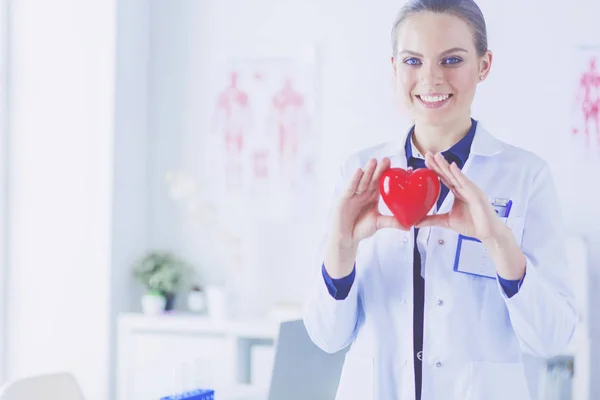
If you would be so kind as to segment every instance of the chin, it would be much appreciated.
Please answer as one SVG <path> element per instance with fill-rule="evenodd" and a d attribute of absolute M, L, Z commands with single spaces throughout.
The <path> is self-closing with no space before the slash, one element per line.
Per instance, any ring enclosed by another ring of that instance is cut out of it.
<path fill-rule="evenodd" d="M 434 126 L 439 126 L 449 124 L 453 119 L 453 114 L 446 112 L 420 112 L 415 115 L 414 120 L 419 123 L 422 124 Z"/>

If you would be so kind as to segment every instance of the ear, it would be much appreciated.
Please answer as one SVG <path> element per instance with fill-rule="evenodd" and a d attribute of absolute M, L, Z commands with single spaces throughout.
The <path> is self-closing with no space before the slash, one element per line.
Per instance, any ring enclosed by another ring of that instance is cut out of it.
<path fill-rule="evenodd" d="M 485 79 L 489 73 L 492 64 L 493 56 L 492 52 L 489 50 L 485 52 L 485 54 L 480 58 L 479 73 L 480 81 L 486 80 Z"/>
<path fill-rule="evenodd" d="M 394 56 L 390 56 L 392 57 L 390 59 L 393 72 L 393 76 L 395 77 L 397 76 L 396 67 L 396 60 Z"/>

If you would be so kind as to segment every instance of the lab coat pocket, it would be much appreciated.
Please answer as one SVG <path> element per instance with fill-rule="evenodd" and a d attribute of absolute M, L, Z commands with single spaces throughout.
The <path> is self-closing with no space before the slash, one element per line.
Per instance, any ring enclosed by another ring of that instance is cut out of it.
<path fill-rule="evenodd" d="M 502 400 L 506 399 L 517 400 L 531 400 L 529 389 L 525 376 L 524 368 L 522 363 L 500 362 L 473 362 L 473 375 L 472 386 L 469 399 L 475 400 L 486 399 L 495 399 Z"/>
<path fill-rule="evenodd" d="M 458 239 L 454 265 L 454 271 L 471 275 L 477 277 L 496 279 L 496 268 L 485 246 L 477 239 L 459 235 Z M 521 246 L 524 228 L 524 217 L 515 217 L 502 218 L 503 222 L 510 228 L 519 246 Z"/>
<path fill-rule="evenodd" d="M 346 356 L 336 396 L 336 400 L 354 400 L 358 399 L 365 400 L 379 400 L 374 397 L 375 387 L 375 358 L 372 351 L 359 347 L 350 349 Z"/>
<path fill-rule="evenodd" d="M 458 240 L 454 263 L 454 271 L 477 277 L 481 277 L 495 279 L 496 273 L 495 267 L 493 261 L 490 257 L 486 248 L 479 240 L 459 235 Z"/>

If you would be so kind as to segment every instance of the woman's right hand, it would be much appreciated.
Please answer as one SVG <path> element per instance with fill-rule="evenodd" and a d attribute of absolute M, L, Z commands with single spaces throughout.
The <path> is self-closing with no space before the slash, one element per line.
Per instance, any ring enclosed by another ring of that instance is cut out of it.
<path fill-rule="evenodd" d="M 354 174 L 338 203 L 335 211 L 328 241 L 325 263 L 327 271 L 332 278 L 339 278 L 349 275 L 352 271 L 359 242 L 373 235 L 381 228 L 393 228 L 404 229 L 393 216 L 383 216 L 378 209 L 380 193 L 379 188 L 379 181 L 383 173 L 390 168 L 390 158 L 384 158 L 378 163 L 376 159 L 371 159 L 366 165 L 364 169 L 358 169 Z"/>

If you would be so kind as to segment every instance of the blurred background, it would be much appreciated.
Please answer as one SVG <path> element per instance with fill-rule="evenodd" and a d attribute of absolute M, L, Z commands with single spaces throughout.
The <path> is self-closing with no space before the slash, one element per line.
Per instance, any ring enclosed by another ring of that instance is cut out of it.
<path fill-rule="evenodd" d="M 196 385 L 245 385 L 268 388 L 279 321 L 298 317 L 308 283 L 320 267 L 314 256 L 340 163 L 350 152 L 394 138 L 409 126 L 395 99 L 390 62 L 390 28 L 403 0 L 352 1 L 332 0 L 56 0 L 1 0 L 0 5 L 0 278 L 0 378 L 4 382 L 21 377 L 58 371 L 74 373 L 88 400 L 148 400 Z M 571 381 L 570 393 L 532 376 L 541 399 L 600 399 L 600 364 L 600 313 L 591 304 L 600 304 L 600 209 L 598 205 L 600 166 L 600 65 L 600 0 L 576 0 L 569 2 L 480 0 L 494 57 L 491 75 L 479 88 L 472 114 L 498 138 L 535 152 L 550 162 L 557 184 L 570 237 L 570 259 L 583 318 L 576 339 L 562 359 L 533 363 L 548 376 L 566 374 Z M 585 114 L 585 106 L 596 103 L 596 111 Z"/>

